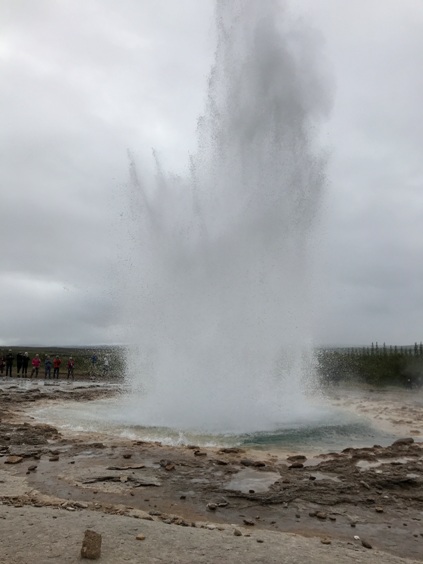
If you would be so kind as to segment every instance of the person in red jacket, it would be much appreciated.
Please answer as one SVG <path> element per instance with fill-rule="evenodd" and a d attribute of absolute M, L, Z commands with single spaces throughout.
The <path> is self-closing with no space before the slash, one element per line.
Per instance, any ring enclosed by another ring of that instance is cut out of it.
<path fill-rule="evenodd" d="M 70 378 L 74 379 L 74 366 L 75 362 L 73 358 L 71 357 L 70 357 L 67 364 L 68 372 L 67 378 L 69 379 Z"/>
<path fill-rule="evenodd" d="M 54 358 L 53 363 L 53 380 L 54 378 L 58 379 L 59 377 L 59 371 L 61 363 L 61 360 L 58 355 Z"/>
<path fill-rule="evenodd" d="M 38 354 L 36 354 L 34 358 L 32 360 L 32 364 L 31 379 L 34 375 L 35 372 L 35 376 L 38 377 L 38 373 L 41 362 L 41 361 Z"/>

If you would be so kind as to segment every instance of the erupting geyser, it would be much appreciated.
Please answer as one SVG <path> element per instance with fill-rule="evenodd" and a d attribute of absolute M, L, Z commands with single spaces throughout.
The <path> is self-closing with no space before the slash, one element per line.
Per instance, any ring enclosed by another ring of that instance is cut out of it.
<path fill-rule="evenodd" d="M 314 229 L 324 182 L 324 166 L 311 135 L 318 119 L 326 107 L 326 96 L 316 72 L 315 42 L 307 30 L 290 19 L 278 0 L 217 0 L 216 13 L 218 44 L 209 80 L 206 110 L 198 123 L 198 147 L 185 178 L 175 177 L 163 170 L 159 162 L 153 184 L 141 176 L 131 157 L 131 242 L 128 247 L 131 268 L 125 283 L 125 315 L 128 341 L 127 376 L 132 385 L 132 393 L 126 404 L 132 424 L 218 432 L 246 432 L 278 429 L 303 417 L 308 409 L 304 391 L 313 374 L 313 355 L 310 317 L 311 257 Z"/>

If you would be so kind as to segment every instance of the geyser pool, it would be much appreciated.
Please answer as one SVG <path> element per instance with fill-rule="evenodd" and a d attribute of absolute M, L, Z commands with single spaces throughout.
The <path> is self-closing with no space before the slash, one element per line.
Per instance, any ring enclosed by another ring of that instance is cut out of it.
<path fill-rule="evenodd" d="M 208 83 L 206 110 L 198 122 L 198 150 L 190 159 L 188 174 L 179 177 L 166 172 L 156 156 L 156 177 L 147 177 L 131 158 L 131 195 L 125 224 L 130 226 L 122 272 L 122 309 L 128 347 L 126 377 L 132 389 L 120 406 L 127 420 L 142 426 L 227 433 L 278 430 L 288 422 L 310 421 L 313 409 L 306 392 L 314 390 L 313 336 L 311 329 L 312 304 L 310 298 L 315 231 L 324 180 L 324 161 L 313 137 L 317 122 L 327 107 L 325 88 L 317 73 L 316 43 L 305 27 L 291 19 L 281 3 L 275 0 L 216 0 L 217 48 Z"/>
<path fill-rule="evenodd" d="M 126 409 L 126 400 L 122 397 L 118 397 L 82 402 L 68 400 L 32 409 L 31 414 L 38 420 L 57 426 L 64 431 L 80 433 L 92 433 L 135 440 L 156 441 L 169 445 L 234 446 L 291 452 L 296 451 L 315 453 L 327 450 L 338 451 L 351 446 L 371 446 L 375 443 L 385 445 L 390 444 L 395 437 L 379 428 L 375 427 L 371 420 L 360 416 L 350 411 L 315 401 L 308 419 L 286 422 L 277 429 L 267 432 L 245 431 L 212 433 L 206 429 L 193 429 L 184 431 L 163 426 L 140 425 L 137 410 Z"/>

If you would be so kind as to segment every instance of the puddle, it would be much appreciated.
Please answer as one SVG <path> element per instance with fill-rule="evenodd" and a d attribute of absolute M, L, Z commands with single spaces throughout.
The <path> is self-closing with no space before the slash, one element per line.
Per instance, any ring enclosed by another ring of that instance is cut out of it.
<path fill-rule="evenodd" d="M 248 468 L 243 470 L 242 470 L 233 478 L 227 483 L 225 489 L 239 491 L 243 493 L 249 493 L 251 489 L 256 493 L 263 493 L 268 491 L 269 487 L 281 478 L 280 474 L 275 472 L 262 472 Z"/>
<path fill-rule="evenodd" d="M 367 470 L 372 468 L 376 468 L 386 464 L 397 465 L 405 464 L 412 461 L 412 458 L 403 457 L 401 458 L 388 458 L 381 460 L 379 460 L 372 462 L 365 460 L 361 460 L 356 463 L 356 465 L 361 471 Z"/>
<path fill-rule="evenodd" d="M 330 480 L 336 482 L 341 482 L 341 480 L 336 476 L 331 475 L 320 472 L 313 472 L 312 475 L 316 480 L 316 481 L 325 480 Z"/>

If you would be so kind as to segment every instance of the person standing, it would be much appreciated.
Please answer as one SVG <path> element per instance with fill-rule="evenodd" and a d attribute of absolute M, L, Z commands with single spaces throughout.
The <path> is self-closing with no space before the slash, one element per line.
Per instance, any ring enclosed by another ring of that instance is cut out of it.
<path fill-rule="evenodd" d="M 103 366 L 103 374 L 106 378 L 108 376 L 109 372 L 110 365 L 109 364 L 109 359 L 106 355 L 106 357 L 104 357 Z"/>
<path fill-rule="evenodd" d="M 59 379 L 59 371 L 61 363 L 61 360 L 58 355 L 56 355 L 53 362 L 53 378 Z"/>
<path fill-rule="evenodd" d="M 3 375 L 5 364 L 5 358 L 3 353 L 1 351 L 0 356 L 0 373 L 3 377 Z"/>
<path fill-rule="evenodd" d="M 20 373 L 22 368 L 23 362 L 23 356 L 24 356 L 22 352 L 19 352 L 17 355 L 17 377 L 20 377 L 21 375 Z"/>
<path fill-rule="evenodd" d="M 41 361 L 39 357 L 39 354 L 36 354 L 34 358 L 32 360 L 32 364 L 31 379 L 35 373 L 35 377 L 38 377 L 39 368 L 41 363 Z"/>
<path fill-rule="evenodd" d="M 47 355 L 44 363 L 45 369 L 45 378 L 51 379 L 51 374 L 52 362 L 49 356 Z"/>
<path fill-rule="evenodd" d="M 22 377 L 27 377 L 28 373 L 29 357 L 29 356 L 28 352 L 25 352 L 23 356 L 22 363 Z"/>
<path fill-rule="evenodd" d="M 74 379 L 74 368 L 75 362 L 73 358 L 71 357 L 70 357 L 67 364 L 68 373 L 67 376 L 68 380 L 70 378 Z"/>
<path fill-rule="evenodd" d="M 96 372 L 96 367 L 98 358 L 95 352 L 91 357 L 91 377 L 95 377 L 94 376 Z"/>
<path fill-rule="evenodd" d="M 9 374 L 10 377 L 12 377 L 12 370 L 14 357 L 11 349 L 9 349 L 9 351 L 6 356 L 6 378 Z"/>

